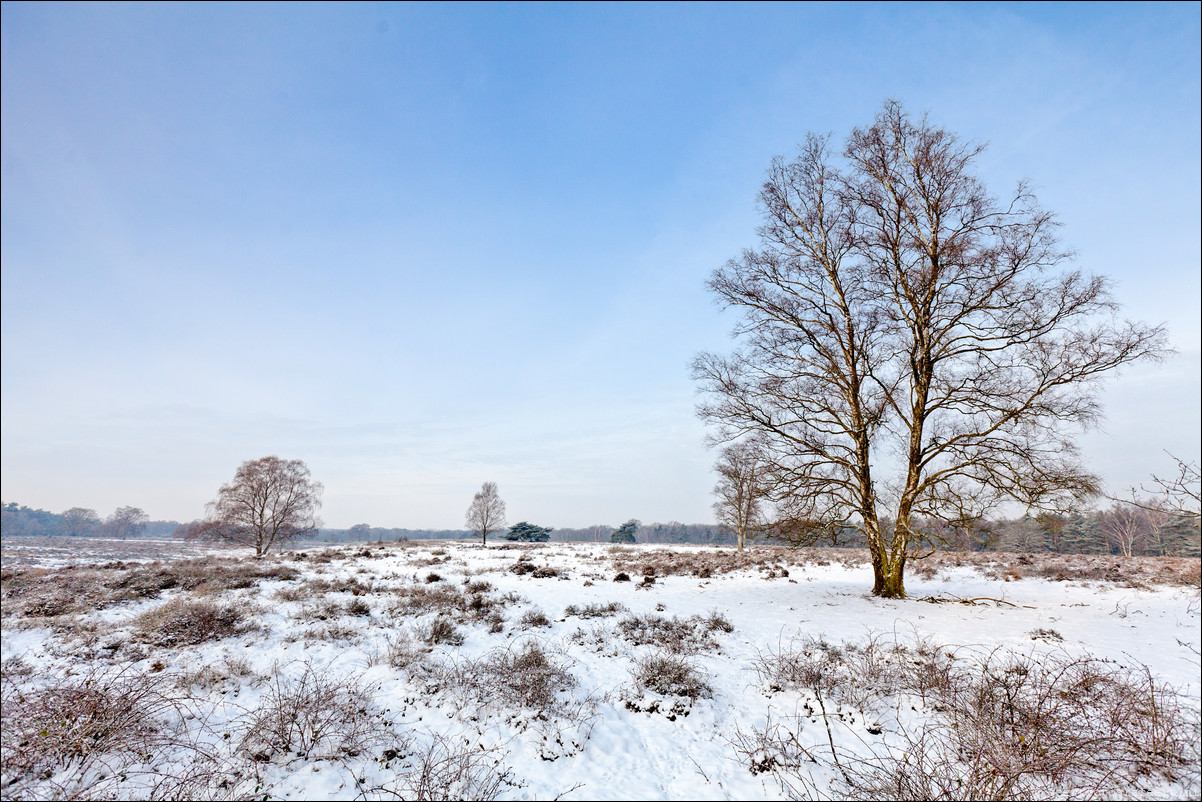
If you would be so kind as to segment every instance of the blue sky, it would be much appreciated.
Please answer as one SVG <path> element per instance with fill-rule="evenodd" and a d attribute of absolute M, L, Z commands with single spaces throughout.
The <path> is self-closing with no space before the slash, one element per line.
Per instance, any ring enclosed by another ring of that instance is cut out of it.
<path fill-rule="evenodd" d="M 1191 460 L 1200 456 L 1200 5 L 628 5 L 4 5 L 2 15 L 2 497 L 42 508 L 141 506 L 154 518 L 194 519 L 241 461 L 269 454 L 304 459 L 324 486 L 327 524 L 456 528 L 481 481 L 497 481 L 511 517 L 553 525 L 711 519 L 712 455 L 704 448 L 687 364 L 698 350 L 728 350 L 733 314 L 720 311 L 703 290 L 708 273 L 755 241 L 755 196 L 773 155 L 790 155 L 808 130 L 846 135 L 892 97 L 967 138 L 990 143 L 979 169 L 995 194 L 1028 177 L 1085 269 L 1111 276 L 1128 316 L 1166 325 L 1179 355 L 1162 365 L 1131 367 L 1106 389 L 1107 425 L 1081 439 L 1090 462 L 1116 490 L 1170 468 L 1164 449 Z"/>

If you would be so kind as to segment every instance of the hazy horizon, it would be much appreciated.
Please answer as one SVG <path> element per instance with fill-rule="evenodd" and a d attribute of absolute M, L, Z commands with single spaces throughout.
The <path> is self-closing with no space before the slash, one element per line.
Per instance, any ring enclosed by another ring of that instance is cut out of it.
<path fill-rule="evenodd" d="M 791 156 L 809 130 L 844 136 L 891 99 L 988 149 L 978 164 L 991 193 L 1001 196 L 1028 178 L 1083 269 L 1110 277 L 1127 316 L 1166 327 L 1177 356 L 1111 377 L 1104 396 L 1105 428 L 1080 437 L 1084 458 L 1115 492 L 1173 470 L 1168 455 L 1198 460 L 1202 398 L 1202 178 L 1202 12 L 1197 4 L 1165 5 L 150 5 L 2 5 L 2 368 L 0 463 L 4 501 L 41 509 L 141 507 L 155 520 L 195 520 L 241 462 L 271 454 L 305 461 L 324 489 L 325 524 L 456 530 L 482 481 L 496 481 L 510 517 L 567 529 L 628 520 L 710 522 L 713 454 L 705 448 L 688 364 L 700 350 L 728 351 L 735 314 L 719 311 L 703 286 L 711 271 L 755 243 L 756 195 L 773 156 Z"/>

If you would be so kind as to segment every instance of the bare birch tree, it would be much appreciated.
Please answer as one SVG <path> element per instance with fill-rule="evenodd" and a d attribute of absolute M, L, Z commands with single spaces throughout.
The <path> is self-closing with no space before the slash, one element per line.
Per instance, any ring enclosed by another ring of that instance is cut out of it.
<path fill-rule="evenodd" d="M 465 521 L 467 528 L 482 537 L 482 543 L 486 545 L 488 535 L 505 527 L 506 504 L 500 497 L 496 483 L 492 482 L 484 482 L 480 491 L 475 494 L 465 516 Z"/>
<path fill-rule="evenodd" d="M 237 470 L 234 480 L 219 489 L 217 498 L 208 505 L 208 514 L 203 521 L 187 525 L 183 537 L 219 540 L 253 548 L 257 559 L 273 547 L 287 541 L 300 538 L 317 530 L 322 524 L 316 515 L 321 505 L 322 484 L 311 480 L 309 470 L 302 460 L 284 460 L 273 455 L 244 463 Z"/>
<path fill-rule="evenodd" d="M 1128 504 L 1115 504 L 1102 515 L 1101 529 L 1108 543 L 1124 557 L 1130 557 L 1141 550 L 1152 525 L 1147 510 L 1139 506 Z"/>
<path fill-rule="evenodd" d="M 1005 498 L 1037 510 L 1057 509 L 1094 493 L 1098 481 L 1080 463 L 1073 435 L 1099 420 L 1098 379 L 1124 364 L 1165 353 L 1163 330 L 1119 319 L 1107 280 L 1069 268 L 1070 254 L 1058 244 L 1054 217 L 1040 208 L 1024 184 L 1002 203 L 990 195 L 972 170 L 983 149 L 923 119 L 915 121 L 897 102 L 887 102 L 871 126 L 852 130 L 838 158 L 826 137 L 810 135 L 795 161 L 774 160 L 759 197 L 764 222 L 758 231 L 760 243 L 715 272 L 708 283 L 720 303 L 743 312 L 735 331 L 742 344 L 731 356 L 700 354 L 693 373 L 707 397 L 697 410 L 718 442 L 754 434 L 764 444 L 777 485 L 771 491 L 806 520 L 859 526 L 871 549 L 875 595 L 903 598 L 905 561 L 934 533 L 916 522 L 973 520 Z"/>
<path fill-rule="evenodd" d="M 722 450 L 716 466 L 719 478 L 714 490 L 717 499 L 713 505 L 718 523 L 735 532 L 738 550 L 742 551 L 748 538 L 753 537 L 766 527 L 765 506 L 767 491 L 766 465 L 756 442 L 749 440 L 744 440 L 729 445 Z"/>

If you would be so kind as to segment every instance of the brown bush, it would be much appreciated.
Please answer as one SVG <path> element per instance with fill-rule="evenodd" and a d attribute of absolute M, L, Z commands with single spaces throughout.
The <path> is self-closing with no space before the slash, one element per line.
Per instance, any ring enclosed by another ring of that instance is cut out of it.
<path fill-rule="evenodd" d="M 178 598 L 167 602 L 138 616 L 134 621 L 134 627 L 144 641 L 167 647 L 188 646 L 242 634 L 250 629 L 245 612 L 236 606 L 203 600 L 193 600 Z"/>
<path fill-rule="evenodd" d="M 765 690 L 805 689 L 816 697 L 842 701 L 865 712 L 895 708 L 899 695 L 916 694 L 926 701 L 930 717 L 914 730 L 899 726 L 890 742 L 863 742 L 867 752 L 836 749 L 832 740 L 830 753 L 841 773 L 848 799 L 1093 799 L 1127 794 L 1132 788 L 1152 788 L 1160 780 L 1198 787 L 1198 712 L 1182 705 L 1175 691 L 1152 678 L 1146 668 L 1131 669 L 1111 661 L 1053 653 L 1014 654 L 1000 649 L 972 660 L 953 660 L 945 649 L 921 643 L 912 648 L 873 640 L 866 644 L 833 644 L 810 638 L 798 646 L 762 657 L 755 667 Z M 799 792 L 814 785 L 797 759 L 801 723 L 777 722 L 750 736 L 741 733 L 745 756 L 759 769 L 775 773 L 785 787 Z M 806 712 L 831 724 L 826 706 Z"/>
<path fill-rule="evenodd" d="M 712 697 L 712 689 L 704 680 L 698 668 L 687 660 L 675 654 L 659 654 L 642 657 L 638 660 L 633 671 L 633 679 L 636 686 L 643 690 L 665 696 L 681 697 L 693 700 Z"/>
<path fill-rule="evenodd" d="M 196 745 L 181 734 L 176 725 L 187 710 L 182 696 L 174 692 L 167 677 L 146 675 L 131 666 L 115 670 L 91 670 L 73 679 L 53 680 L 35 689 L 7 689 L 0 710 L 0 722 L 4 735 L 2 758 L 5 798 L 120 798 L 138 794 L 133 788 L 162 785 L 167 776 L 161 773 L 154 759 L 176 749 L 197 749 Z"/>

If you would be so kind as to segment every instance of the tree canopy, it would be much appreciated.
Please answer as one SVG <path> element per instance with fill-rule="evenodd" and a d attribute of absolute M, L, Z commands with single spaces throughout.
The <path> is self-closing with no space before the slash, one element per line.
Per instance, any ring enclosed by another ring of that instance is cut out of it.
<path fill-rule="evenodd" d="M 849 522 L 863 531 L 873 559 L 875 595 L 904 597 L 904 565 L 915 549 L 938 534 L 918 521 L 970 522 L 1006 499 L 1033 510 L 1062 510 L 1095 493 L 1099 482 L 1081 463 L 1074 435 L 1099 421 L 1098 380 L 1119 366 L 1165 353 L 1163 329 L 1118 319 L 1108 280 L 1071 268 L 1071 254 L 1057 242 L 1055 221 L 1023 183 L 1002 202 L 991 195 L 974 172 L 983 149 L 890 101 L 868 127 L 853 129 L 839 150 L 824 136 L 810 135 L 794 160 L 775 159 L 759 196 L 762 219 L 758 244 L 713 273 L 708 285 L 720 303 L 742 313 L 735 330 L 740 345 L 732 355 L 701 354 L 694 362 L 694 376 L 707 396 L 698 411 L 718 443 L 753 435 L 762 446 L 779 518 L 806 521 L 805 531 L 821 533 Z"/>
<path fill-rule="evenodd" d="M 547 542 L 552 528 L 539 526 L 525 521 L 521 521 L 511 526 L 501 537 L 506 540 L 512 541 L 535 542 Z"/>

